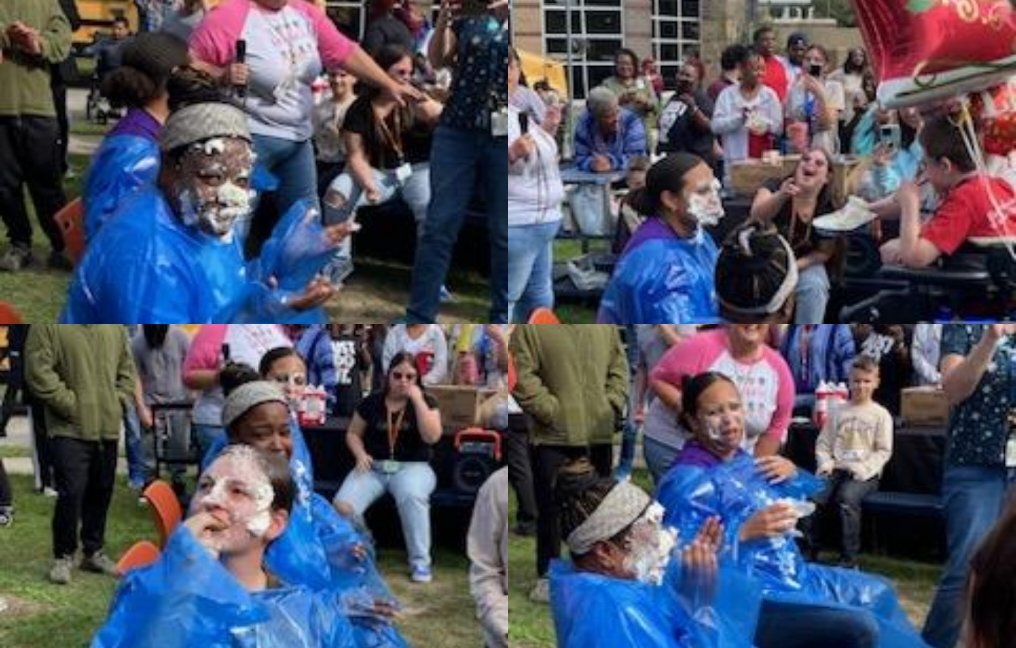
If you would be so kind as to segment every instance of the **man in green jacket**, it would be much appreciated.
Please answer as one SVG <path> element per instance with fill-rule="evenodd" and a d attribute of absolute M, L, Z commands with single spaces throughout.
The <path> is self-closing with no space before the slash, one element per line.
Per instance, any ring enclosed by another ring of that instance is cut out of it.
<path fill-rule="evenodd" d="M 124 409 L 132 400 L 136 376 L 125 327 L 113 325 L 50 325 L 32 325 L 26 342 L 25 357 L 26 381 L 33 394 L 42 403 L 49 437 L 58 497 L 52 523 L 54 563 L 49 576 L 52 583 L 69 584 L 77 547 L 78 525 L 84 554 L 81 569 L 114 575 L 116 565 L 103 552 L 106 518 L 114 487 L 119 436 Z"/>
<path fill-rule="evenodd" d="M 57 0 L 4 0 L 0 5 L 0 211 L 11 246 L 0 258 L 0 270 L 17 271 L 32 262 L 31 246 L 32 229 L 22 197 L 23 185 L 28 185 L 39 221 L 52 246 L 48 265 L 65 269 L 63 236 L 52 218 L 66 202 L 62 184 L 60 131 L 50 85 L 50 65 L 67 59 L 71 44 L 70 25 Z"/>
<path fill-rule="evenodd" d="M 627 400 L 628 366 L 618 330 L 612 325 L 519 325 L 511 336 L 510 349 L 516 367 L 517 381 L 512 394 L 522 409 L 533 421 L 530 434 L 534 487 L 537 503 L 537 570 L 539 579 L 530 596 L 534 601 L 549 601 L 546 574 L 550 560 L 559 556 L 561 540 L 553 488 L 558 470 L 567 460 L 588 456 L 600 474 L 605 477 L 611 474 L 613 437 L 619 426 Z"/>

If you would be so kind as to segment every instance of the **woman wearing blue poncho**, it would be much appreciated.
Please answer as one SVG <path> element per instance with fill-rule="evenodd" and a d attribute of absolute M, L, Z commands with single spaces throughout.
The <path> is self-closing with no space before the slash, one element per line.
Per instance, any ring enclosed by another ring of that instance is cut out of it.
<path fill-rule="evenodd" d="M 139 189 L 155 186 L 160 167 L 159 137 L 170 111 L 167 82 L 176 68 L 186 65 L 189 59 L 186 43 L 167 33 L 140 33 L 123 46 L 122 65 L 108 74 L 103 82 L 103 93 L 113 104 L 127 106 L 127 112 L 107 134 L 92 158 L 83 194 L 85 214 L 85 241 L 91 241 L 105 222 L 111 217 L 124 198 Z"/>
<path fill-rule="evenodd" d="M 573 562 L 553 561 L 550 570 L 550 593 L 558 646 L 565 648 L 750 648 L 759 604 L 758 590 L 737 573 L 717 573 L 716 551 L 723 534 L 717 517 L 707 520 L 694 538 L 672 562 L 677 533 L 662 526 L 663 509 L 634 484 L 598 477 L 588 460 L 582 459 L 565 465 L 558 474 L 556 494 L 561 503 L 560 522 Z"/>
<path fill-rule="evenodd" d="M 371 542 L 346 519 L 341 516 L 320 496 L 313 492 L 313 477 L 311 459 L 299 427 L 291 415 L 286 396 L 279 385 L 298 382 L 305 369 L 301 359 L 289 349 L 269 351 L 262 363 L 266 374 L 273 382 L 257 381 L 245 382 L 233 388 L 224 384 L 227 396 L 223 411 L 223 423 L 229 437 L 213 445 L 204 459 L 209 466 L 229 443 L 246 445 L 275 454 L 288 460 L 296 486 L 295 501 L 287 530 L 267 549 L 265 565 L 285 583 L 305 585 L 316 591 L 332 592 L 341 599 L 352 621 L 357 646 L 364 648 L 404 648 L 406 642 L 391 624 L 391 617 L 400 606 L 376 570 Z M 229 372 L 230 379 L 238 382 L 245 379 L 237 370 Z"/>
<path fill-rule="evenodd" d="M 739 392 L 725 375 L 708 372 L 687 380 L 682 391 L 682 414 L 686 426 L 694 432 L 695 439 L 687 443 L 660 484 L 656 496 L 666 508 L 665 521 L 683 532 L 697 528 L 709 517 L 720 515 L 725 529 L 724 545 L 719 554 L 722 564 L 733 564 L 762 587 L 763 598 L 755 644 L 760 648 L 802 648 L 818 646 L 833 648 L 918 648 L 925 646 L 906 618 L 888 581 L 861 572 L 805 563 L 792 537 L 798 518 L 810 513 L 806 498 L 821 487 L 821 482 L 780 456 L 754 459 L 739 448 L 744 434 L 744 413 Z"/>
<path fill-rule="evenodd" d="M 251 196 L 249 186 L 253 160 L 250 137 L 244 113 L 230 104 L 207 102 L 182 107 L 168 119 L 161 140 L 163 155 L 158 186 L 142 188 L 129 195 L 95 236 L 75 274 L 61 321 L 68 323 L 207 323 L 243 319 L 280 321 L 321 305 L 334 293 L 330 283 L 312 274 L 326 263 L 337 243 L 348 234 L 348 224 L 321 229 L 315 213 L 300 210 L 287 214 L 276 230 L 279 240 L 269 242 L 260 259 L 248 269 L 233 230 L 236 219 L 249 212 Z M 307 268 L 307 261 L 320 261 L 320 265 Z M 300 277 L 300 285 L 293 285 L 294 277 Z"/>
<path fill-rule="evenodd" d="M 120 584 L 106 622 L 93 639 L 92 648 L 131 648 L 240 647 L 285 646 L 289 648 L 344 648 L 356 646 L 353 628 L 346 616 L 342 601 L 329 593 L 315 592 L 305 586 L 283 585 L 264 562 L 265 550 L 286 530 L 295 490 L 287 465 L 280 457 L 239 445 L 228 448 L 201 476 L 188 518 L 174 532 L 156 564 L 129 572 Z"/>
<path fill-rule="evenodd" d="M 718 254 L 717 245 L 703 228 L 717 223 L 724 213 L 718 192 L 720 186 L 709 166 L 698 157 L 683 152 L 668 156 L 653 166 L 647 174 L 645 188 L 632 193 L 628 200 L 636 210 L 648 218 L 628 242 L 602 298 L 597 321 L 616 324 L 715 323 L 719 319 L 713 280 Z"/>

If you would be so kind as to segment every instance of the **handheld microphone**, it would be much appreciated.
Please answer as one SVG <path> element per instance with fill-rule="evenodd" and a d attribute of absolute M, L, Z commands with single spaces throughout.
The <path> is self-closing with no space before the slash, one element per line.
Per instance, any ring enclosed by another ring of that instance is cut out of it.
<path fill-rule="evenodd" d="M 518 117 L 520 126 L 520 131 L 522 135 L 528 134 L 529 128 L 529 120 L 530 118 L 528 112 L 521 112 Z"/>
<path fill-rule="evenodd" d="M 244 64 L 246 56 L 246 43 L 245 39 L 237 39 L 235 47 L 235 62 L 238 64 Z M 247 89 L 245 84 L 236 85 L 234 89 L 237 97 L 242 99 L 245 98 Z"/>

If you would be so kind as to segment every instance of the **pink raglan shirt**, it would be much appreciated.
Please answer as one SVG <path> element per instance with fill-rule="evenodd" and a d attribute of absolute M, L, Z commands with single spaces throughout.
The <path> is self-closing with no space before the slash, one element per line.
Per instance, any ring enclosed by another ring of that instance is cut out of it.
<path fill-rule="evenodd" d="M 723 373 L 734 381 L 740 392 L 745 411 L 745 450 L 752 451 L 760 435 L 766 434 L 782 443 L 791 420 L 794 403 L 794 382 L 789 366 L 776 350 L 765 345 L 760 361 L 750 364 L 738 363 L 730 353 L 728 335 L 725 329 L 716 329 L 695 335 L 677 344 L 666 352 L 652 371 L 649 377 L 680 387 L 685 376 L 692 376 L 708 371 Z M 651 407 L 667 408 L 660 399 L 655 399 Z"/>

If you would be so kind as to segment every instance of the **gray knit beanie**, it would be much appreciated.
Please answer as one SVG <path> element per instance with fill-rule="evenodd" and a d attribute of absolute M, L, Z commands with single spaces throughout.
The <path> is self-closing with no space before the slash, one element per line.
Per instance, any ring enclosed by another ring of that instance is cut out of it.
<path fill-rule="evenodd" d="M 277 383 L 265 381 L 253 381 L 242 385 L 234 390 L 227 398 L 223 407 L 222 416 L 223 427 L 228 429 L 232 423 L 241 417 L 254 407 L 263 403 L 276 402 L 288 407 L 288 403 L 282 389 Z"/>

